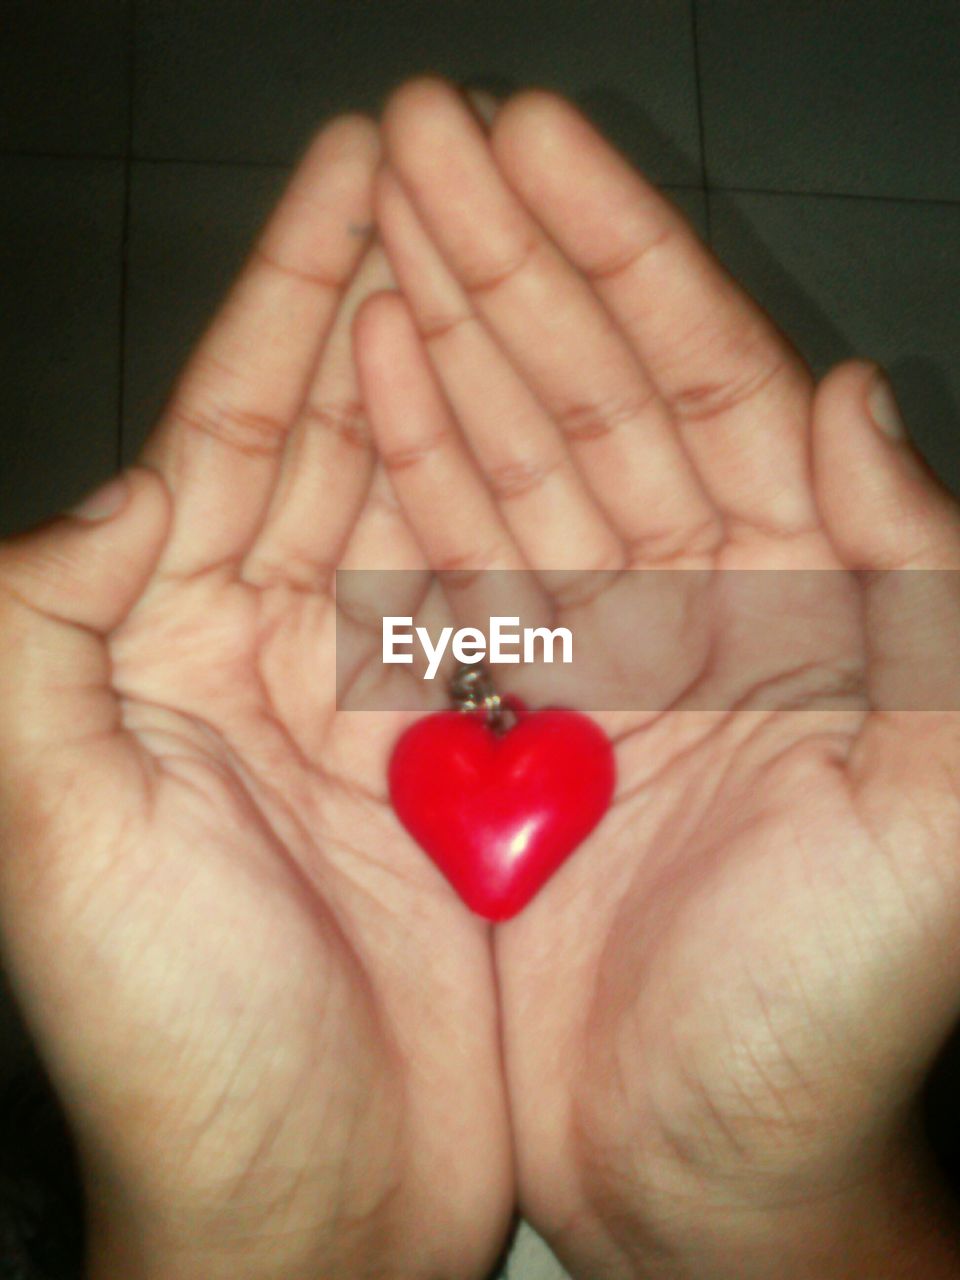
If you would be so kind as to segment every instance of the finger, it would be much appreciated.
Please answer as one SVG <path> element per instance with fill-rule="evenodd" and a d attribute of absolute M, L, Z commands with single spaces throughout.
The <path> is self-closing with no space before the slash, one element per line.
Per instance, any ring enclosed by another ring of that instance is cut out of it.
<path fill-rule="evenodd" d="M 350 571 L 387 569 L 393 571 L 429 573 L 429 565 L 382 466 L 377 466 L 368 500 L 348 540 L 339 568 Z"/>
<path fill-rule="evenodd" d="M 290 435 L 279 476 L 262 529 L 246 559 L 242 578 L 261 587 L 284 583 L 300 590 L 327 590 L 370 485 L 374 458 L 372 442 L 355 370 L 351 334 L 353 316 L 364 299 L 377 290 L 389 289 L 395 281 L 386 258 L 379 245 L 369 249 L 339 308 L 313 382 Z"/>
<path fill-rule="evenodd" d="M 382 463 L 431 569 L 444 574 L 525 567 L 523 560 L 470 459 L 429 368 L 408 311 L 399 295 L 380 295 L 369 302 L 358 315 L 354 330 L 358 371 Z"/>
<path fill-rule="evenodd" d="M 693 545 L 716 541 L 717 525 L 714 512 L 673 429 L 669 413 L 620 332 L 584 279 L 567 263 L 503 181 L 483 133 L 456 94 L 441 82 L 426 80 L 403 87 L 392 99 L 383 118 L 388 156 L 431 236 L 471 301 L 564 434 L 585 479 L 623 540 L 647 559 L 672 556 Z M 440 336 L 446 327 L 452 344 L 461 342 L 456 311 L 438 315 Z"/>
<path fill-rule="evenodd" d="M 554 425 L 475 313 L 430 240 L 398 182 L 385 169 L 377 180 L 376 216 L 399 281 L 454 414 L 483 473 L 484 479 L 528 564 L 535 569 L 581 570 L 621 567 L 624 555 L 621 542 L 584 486 Z M 458 475 L 473 474 L 466 452 L 461 448 L 451 419 L 445 441 L 446 459 L 456 458 Z M 439 391 L 431 388 L 431 402 L 439 400 Z M 402 342 L 406 348 L 414 345 L 408 336 Z"/>
<path fill-rule="evenodd" d="M 808 435 L 812 381 L 804 362 L 769 318 L 722 268 L 674 205 L 612 149 L 572 105 L 550 93 L 530 92 L 515 97 L 500 113 L 492 136 L 492 149 L 507 180 L 564 253 L 587 276 L 623 330 L 671 411 L 709 492 L 728 517 L 789 532 L 807 527 L 814 511 L 809 472 Z"/>
<path fill-rule="evenodd" d="M 882 710 L 960 710 L 960 512 L 955 501 L 937 482 L 908 441 L 885 375 L 870 361 L 850 361 L 832 370 L 818 389 L 814 409 L 813 457 L 817 499 L 830 536 L 845 566 L 864 571 L 869 687 L 871 702 Z"/>
<path fill-rule="evenodd" d="M 957 784 L 960 756 L 960 511 L 909 443 L 886 377 L 869 361 L 850 361 L 832 370 L 818 388 L 815 403 L 813 454 L 817 498 L 831 536 L 845 564 L 863 571 L 869 699 L 873 708 L 846 759 L 852 799 L 871 838 L 861 883 L 876 886 L 890 880 L 883 901 L 895 904 L 896 911 L 883 917 L 894 931 L 906 931 L 917 963 L 915 986 L 925 994 L 913 1018 L 921 1041 L 917 1060 L 934 1052 L 956 1017 L 955 983 L 943 983 L 945 966 L 955 980 L 959 962 L 957 850 L 960 828 Z"/>
<path fill-rule="evenodd" d="M 334 121 L 314 140 L 258 240 L 242 272 L 178 382 L 142 457 L 162 472 L 175 498 L 174 526 L 159 570 L 169 574 L 191 574 L 217 564 L 239 562 L 259 527 L 276 480 L 288 434 L 302 402 L 343 291 L 370 238 L 372 179 L 378 157 L 377 127 L 366 118 L 350 116 Z"/>
<path fill-rule="evenodd" d="M 440 575 L 461 625 L 484 625 L 492 614 L 536 619 L 535 626 L 548 614 L 546 600 L 526 570 L 527 566 L 460 437 L 432 371 L 409 309 L 398 295 L 381 294 L 367 302 L 358 314 L 354 330 L 358 369 L 380 456 L 409 524 L 418 539 L 429 567 Z"/>
<path fill-rule="evenodd" d="M 485 578 L 454 570 L 453 577 L 463 578 L 463 589 L 449 590 L 432 569 L 383 465 L 376 468 L 369 498 L 349 540 L 336 576 L 336 600 L 339 627 L 345 617 L 353 629 L 348 646 L 339 643 L 348 633 L 337 631 L 338 707 L 418 707 L 425 704 L 445 705 L 447 661 L 429 686 L 424 683 L 427 661 L 425 651 L 414 649 L 412 666 L 388 669 L 382 664 L 384 616 L 412 617 L 414 625 L 425 627 L 429 635 L 436 638 L 445 626 L 462 625 L 460 614 L 465 603 L 476 603 Z M 358 667 L 366 662 L 370 669 L 363 684 L 350 684 L 349 666 Z M 358 639 L 357 626 L 367 633 Z M 400 681 L 392 678 L 399 671 Z"/>
<path fill-rule="evenodd" d="M 0 808 L 14 803 L 23 786 L 40 773 L 56 791 L 56 778 L 76 770 L 78 758 L 90 769 L 98 758 L 120 762 L 125 740 L 118 697 L 111 683 L 112 670 L 105 640 L 131 610 L 159 556 L 169 525 L 170 499 L 159 476 L 143 467 L 133 467 L 115 485 L 93 497 L 97 506 L 52 521 L 0 545 L 0 634 L 4 635 L 0 665 L 0 754 L 4 762 Z"/>
<path fill-rule="evenodd" d="M 336 628 L 336 732 L 326 735 L 322 751 L 323 767 L 331 776 L 350 780 L 349 785 L 386 799 L 384 784 L 390 754 L 400 733 L 409 725 L 412 713 L 421 714 L 449 706 L 445 674 L 426 681 L 426 659 L 422 648 L 413 647 L 411 665 L 389 665 L 383 662 L 383 620 L 385 616 L 408 617 L 435 638 L 453 621 L 448 604 L 409 524 L 383 467 L 377 464 L 368 497 L 351 533 L 335 579 L 336 610 L 329 623 Z M 375 721 L 362 713 L 378 711 Z"/>
<path fill-rule="evenodd" d="M 362 706 L 374 704 L 379 691 L 351 684 L 354 670 L 369 665 L 379 669 L 379 663 L 370 659 L 382 652 L 381 622 L 384 615 L 411 616 L 422 608 L 429 592 L 431 575 L 424 555 L 404 515 L 382 467 L 377 466 L 363 511 L 350 533 L 337 571 L 335 588 L 339 631 L 337 649 L 338 706 Z M 352 630 L 344 630 L 345 621 Z"/>

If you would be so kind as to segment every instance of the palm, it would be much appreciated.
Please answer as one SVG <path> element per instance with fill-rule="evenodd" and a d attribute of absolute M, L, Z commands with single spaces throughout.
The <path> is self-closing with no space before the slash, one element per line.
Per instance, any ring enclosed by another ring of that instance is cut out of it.
<path fill-rule="evenodd" d="M 158 1204 L 178 1189 L 238 1183 L 240 1208 L 297 1192 L 288 1210 L 294 1220 L 335 1222 L 338 1202 L 387 1222 L 400 1253 L 427 1234 L 441 1257 L 451 1247 L 460 1259 L 474 1195 L 448 1191 L 429 1171 L 471 1150 L 480 1176 L 470 1193 L 494 1191 L 482 1157 L 497 1121 L 496 1072 L 475 1070 L 492 1052 L 488 954 L 483 928 L 468 917 L 426 861 L 398 834 L 382 788 L 387 751 L 399 728 L 396 716 L 357 719 L 331 708 L 333 606 L 327 598 L 281 588 L 260 589 L 215 575 L 150 589 L 114 640 L 111 655 L 126 725 L 133 732 L 138 765 L 127 780 L 105 778 L 110 795 L 87 794 L 93 814 L 110 807 L 129 835 L 106 869 L 89 867 L 91 898 L 86 927 L 109 956 L 122 920 L 122 944 L 144 963 L 72 988 L 78 1010 L 108 998 L 115 1012 L 100 1053 L 128 1064 L 123 1083 L 125 1106 L 140 1097 L 144 1124 L 124 1127 L 125 1155 L 132 1167 L 148 1147 L 156 1107 L 166 1116 L 165 1152 L 176 1162 L 176 1187 L 157 1187 Z M 481 1229 L 473 1243 L 481 1260 L 490 1245 Z M 426 1231 L 438 1211 L 450 1227 Z M 158 966 L 165 977 L 158 991 L 150 976 Z"/>
<path fill-rule="evenodd" d="M 862 1130 L 862 1094 L 850 1100 L 850 1075 L 866 1034 L 893 1035 L 882 1025 L 890 957 L 876 951 L 867 979 L 874 1001 L 850 1007 L 838 975 L 864 965 L 863 933 L 877 900 L 896 900 L 897 886 L 845 771 L 854 743 L 868 741 L 867 677 L 858 594 L 821 533 L 800 540 L 760 539 L 717 551 L 712 568 L 728 595 L 777 597 L 781 608 L 799 591 L 792 618 L 809 617 L 810 569 L 833 569 L 816 588 L 822 604 L 830 594 L 822 625 L 765 634 L 759 654 L 752 636 L 724 634 L 705 610 L 702 628 L 653 630 L 666 669 L 684 694 L 657 707 L 658 715 L 607 714 L 618 743 L 619 797 L 601 830 L 498 942 L 510 1006 L 525 1010 L 525 1024 L 513 1028 L 514 1105 L 531 1211 L 575 1262 L 564 1226 L 593 1210 L 583 1199 L 582 1166 L 600 1171 L 593 1195 L 614 1198 L 639 1171 L 653 1210 L 668 1211 L 672 1195 L 702 1196 L 715 1179 L 772 1179 L 771 1198 L 824 1194 L 837 1168 L 863 1154 L 853 1146 Z M 908 927 L 932 954 L 950 921 L 933 913 Z M 750 571 L 776 564 L 780 571 L 761 581 Z M 746 617 L 743 599 L 719 616 Z M 802 1172 L 793 1167 L 799 1142 L 808 1156 Z M 689 654 L 689 669 L 673 671 L 677 653 Z M 823 955 L 823 937 L 831 938 L 829 964 Z"/>

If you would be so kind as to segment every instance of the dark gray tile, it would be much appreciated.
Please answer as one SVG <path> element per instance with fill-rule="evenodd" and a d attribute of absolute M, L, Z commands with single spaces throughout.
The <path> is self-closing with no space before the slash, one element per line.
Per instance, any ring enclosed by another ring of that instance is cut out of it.
<path fill-rule="evenodd" d="M 128 111 L 128 37 L 127 6 L 123 0 L 4 0 L 0 22 L 0 150 L 121 155 L 126 149 Z"/>
<path fill-rule="evenodd" d="M 32 1044 L 9 985 L 7 975 L 0 968 L 0 1094 L 4 1091 L 10 1081 L 32 1058 Z"/>
<path fill-rule="evenodd" d="M 123 197 L 123 174 L 121 162 L 0 157 L 0 182 L 5 196 L 0 205 L 0 268 L 6 302 L 0 327 L 0 464 L 0 531 L 8 533 L 44 519 L 110 473 L 116 462 L 118 431 L 119 312 Z"/>
<path fill-rule="evenodd" d="M 267 213 L 277 199 L 287 177 L 287 169 L 223 165 L 137 163 L 133 166 L 128 254 L 123 451 L 124 461 L 132 461 L 161 409 L 176 375 L 232 280 Z"/>
<path fill-rule="evenodd" d="M 818 375 L 837 362 L 855 355 L 878 360 L 890 371 L 915 440 L 945 481 L 960 494 L 960 366 L 956 360 L 960 344 L 960 253 L 960 205 L 818 197 L 715 193 L 711 193 L 711 221 L 714 245 L 728 266 L 798 345 Z"/>
<path fill-rule="evenodd" d="M 662 189 L 664 193 L 680 210 L 692 224 L 698 235 L 706 242 L 708 235 L 708 220 L 706 196 L 704 191 L 699 188 L 665 186 Z"/>
<path fill-rule="evenodd" d="M 488 0 L 483 5 L 472 0 L 277 0 L 268 6 L 233 0 L 211 4 L 188 0 L 142 0 L 139 5 L 135 145 L 139 157 L 291 161 L 319 120 L 348 108 L 377 110 L 387 89 L 410 74 L 434 70 L 460 81 L 481 80 L 504 89 L 534 83 L 563 90 L 577 98 L 612 136 L 661 181 L 699 181 L 699 154 L 690 5 L 684 0 L 571 0 L 561 6 L 548 0 Z"/>
<path fill-rule="evenodd" d="M 861 0 L 857 3 L 758 4 L 753 0 L 697 0 L 707 168 L 710 182 L 717 186 L 958 199 L 960 190 L 960 8 L 954 0 Z"/>

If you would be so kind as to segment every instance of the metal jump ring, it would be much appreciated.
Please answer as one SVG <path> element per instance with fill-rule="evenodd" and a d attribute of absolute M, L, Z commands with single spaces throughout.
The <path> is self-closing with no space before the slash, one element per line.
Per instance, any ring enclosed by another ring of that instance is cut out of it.
<path fill-rule="evenodd" d="M 481 665 L 461 664 L 450 681 L 450 693 L 451 699 L 457 709 L 464 712 L 484 711 L 487 722 L 495 728 L 503 716 L 503 700 L 496 691 L 488 671 Z"/>

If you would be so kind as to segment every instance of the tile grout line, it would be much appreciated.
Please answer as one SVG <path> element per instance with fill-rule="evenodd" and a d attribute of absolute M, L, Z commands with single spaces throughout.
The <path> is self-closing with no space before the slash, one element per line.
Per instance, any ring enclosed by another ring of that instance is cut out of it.
<path fill-rule="evenodd" d="M 960 197 L 890 195 L 881 193 L 847 192 L 831 190 L 730 185 L 723 183 L 713 183 L 707 188 L 702 183 L 650 179 L 661 189 L 679 191 L 702 191 L 708 196 L 729 194 L 764 195 L 786 198 L 858 201 L 902 205 L 960 207 Z M 113 163 L 120 161 L 130 165 L 179 165 L 209 168 L 248 169 L 291 173 L 297 161 L 227 159 L 144 155 L 89 152 L 68 152 L 4 149 L 0 146 L 0 160 L 41 160 Z"/>
<path fill-rule="evenodd" d="M 681 191 L 703 191 L 706 195 L 719 194 L 767 195 L 788 198 L 859 201 L 893 204 L 953 207 L 960 207 L 960 197 L 890 195 L 881 193 L 849 192 L 819 189 L 783 188 L 733 185 L 722 183 L 687 182 L 651 179 L 661 189 Z M 101 162 L 106 163 L 120 160 L 130 164 L 159 165 L 179 165 L 210 168 L 269 170 L 278 172 L 291 172 L 297 160 L 218 159 L 213 157 L 160 156 L 90 152 L 70 152 L 5 149 L 0 146 L 0 160 L 47 160 Z"/>
<path fill-rule="evenodd" d="M 960 198 L 913 196 L 899 196 L 853 192 L 844 192 L 817 190 L 806 190 L 743 186 L 721 184 L 712 186 L 710 190 L 716 194 L 766 195 L 784 198 L 843 200 L 903 205 L 960 207 Z"/>
<path fill-rule="evenodd" d="M 135 154 L 131 157 L 135 163 L 142 164 L 171 165 L 186 165 L 243 169 L 283 171 L 293 171 L 297 163 L 296 157 L 292 157 L 289 161 L 275 160 L 206 158 L 144 155 Z"/>
<path fill-rule="evenodd" d="M 113 163 L 124 158 L 123 154 L 118 152 L 56 151 L 33 149 L 5 148 L 0 146 L 0 159 L 53 160 Z"/>
<path fill-rule="evenodd" d="M 124 201 L 122 219 L 120 255 L 120 279 L 118 357 L 118 411 L 116 449 L 116 465 L 119 470 L 123 465 L 124 426 L 126 415 L 127 322 L 128 318 L 129 249 L 132 203 L 134 97 L 136 74 L 136 0 L 127 0 L 127 96 L 126 141 L 124 160 Z"/>
<path fill-rule="evenodd" d="M 695 85 L 695 95 L 697 114 L 700 161 L 700 183 L 704 198 L 705 228 L 707 244 L 712 244 L 712 217 L 711 192 L 708 177 L 705 137 L 699 32 L 699 15 L 698 0 L 691 0 L 691 25 L 694 61 Z"/>

